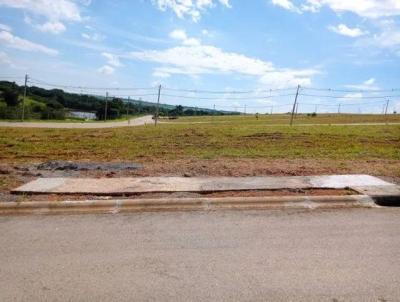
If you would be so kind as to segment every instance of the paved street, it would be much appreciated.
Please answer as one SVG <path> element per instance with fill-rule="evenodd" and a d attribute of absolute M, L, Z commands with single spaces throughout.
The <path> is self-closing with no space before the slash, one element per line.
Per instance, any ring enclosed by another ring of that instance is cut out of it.
<path fill-rule="evenodd" d="M 154 122 L 151 115 L 141 117 L 133 118 L 128 121 L 109 121 L 105 122 L 100 121 L 96 122 L 43 122 L 0 122 L 0 127 L 38 128 L 49 128 L 72 129 L 80 128 L 87 129 L 110 128 L 121 127 L 136 126 L 140 126 L 148 124 L 153 124 Z"/>
<path fill-rule="evenodd" d="M 234 211 L 147 213 L 118 215 L 46 216 L 0 217 L 0 301 L 376 301 L 400 301 L 400 208 L 381 209 L 347 209 L 323 211 Z"/>

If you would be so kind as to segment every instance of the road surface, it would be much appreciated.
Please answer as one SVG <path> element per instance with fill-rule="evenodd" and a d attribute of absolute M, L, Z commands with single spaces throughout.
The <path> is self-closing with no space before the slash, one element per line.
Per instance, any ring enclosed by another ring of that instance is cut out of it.
<path fill-rule="evenodd" d="M 151 114 L 146 116 L 130 119 L 129 121 L 101 122 L 86 122 L 82 123 L 68 122 L 0 122 L 0 127 L 11 127 L 34 128 L 61 128 L 65 129 L 86 128 L 88 129 L 105 128 L 126 127 L 131 126 L 138 126 L 155 123 L 153 122 Z"/>
<path fill-rule="evenodd" d="M 0 217 L 1 234 L 0 239 L 0 301 L 226 301 L 400 301 L 400 208 L 318 211 L 236 211 L 148 213 L 121 215 L 45 216 Z"/>

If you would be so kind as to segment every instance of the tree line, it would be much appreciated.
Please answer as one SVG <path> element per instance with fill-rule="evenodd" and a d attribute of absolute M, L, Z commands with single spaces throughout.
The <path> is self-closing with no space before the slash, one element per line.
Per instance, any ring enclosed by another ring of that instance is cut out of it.
<path fill-rule="evenodd" d="M 91 112 L 96 114 L 96 118 L 100 120 L 104 119 L 107 113 L 107 119 L 118 119 L 125 115 L 155 114 L 156 108 L 156 104 L 133 99 L 129 100 L 124 100 L 120 98 L 110 98 L 107 102 L 107 107 L 105 97 L 66 92 L 60 89 L 46 89 L 34 86 L 27 87 L 27 94 L 24 106 L 25 116 L 26 119 L 64 119 L 68 117 L 71 111 Z M 0 81 L 0 118 L 5 119 L 20 119 L 22 114 L 24 87 L 18 85 L 14 82 L 4 81 Z M 222 115 L 228 112 L 179 106 L 175 106 L 161 104 L 159 108 L 159 115 L 173 117 L 199 115 Z"/>

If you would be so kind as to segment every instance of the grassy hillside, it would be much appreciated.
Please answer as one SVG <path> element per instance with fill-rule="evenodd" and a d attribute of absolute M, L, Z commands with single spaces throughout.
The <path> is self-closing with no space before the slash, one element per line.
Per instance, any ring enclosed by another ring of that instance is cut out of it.
<path fill-rule="evenodd" d="M 53 89 L 49 90 L 33 86 L 27 88 L 27 96 L 25 104 L 25 119 L 58 119 L 62 120 L 69 116 L 69 111 L 76 111 L 91 112 L 96 114 L 97 119 L 101 120 L 105 119 L 105 109 L 107 108 L 107 119 L 119 119 L 126 115 L 154 114 L 156 111 L 156 104 L 135 99 L 129 100 L 118 98 L 111 98 L 107 100 L 107 105 L 104 97 L 71 93 L 58 89 Z M 22 103 L 24 88 L 12 82 L 0 81 L 0 119 L 21 119 L 22 115 Z M 206 109 L 160 104 L 158 113 L 162 116 L 207 115 L 222 115 L 226 112 Z"/>

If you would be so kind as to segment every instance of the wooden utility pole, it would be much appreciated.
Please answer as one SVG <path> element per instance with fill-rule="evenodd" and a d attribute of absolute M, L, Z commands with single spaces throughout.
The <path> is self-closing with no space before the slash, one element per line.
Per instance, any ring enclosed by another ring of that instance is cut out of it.
<path fill-rule="evenodd" d="M 387 117 L 387 113 L 389 104 L 389 100 L 387 100 L 386 103 L 385 111 L 385 115 L 386 125 L 388 122 Z"/>
<path fill-rule="evenodd" d="M 339 104 L 338 107 L 338 114 L 341 114 L 341 104 Z"/>
<path fill-rule="evenodd" d="M 129 112 L 130 100 L 130 96 L 128 96 L 127 109 L 127 117 L 129 120 L 128 114 L 129 116 Z"/>
<path fill-rule="evenodd" d="M 27 93 L 27 88 L 28 76 L 26 73 L 25 77 L 24 86 L 24 92 L 22 104 L 22 111 L 21 120 L 24 121 L 25 115 L 25 101 Z"/>
<path fill-rule="evenodd" d="M 293 120 L 297 104 L 297 101 L 300 88 L 300 84 L 299 86 L 298 84 L 297 89 L 294 102 L 292 110 L 290 122 L 290 126 L 292 126 L 293 122 Z"/>
<path fill-rule="evenodd" d="M 159 106 L 160 102 L 161 90 L 161 85 L 159 85 L 158 92 L 158 96 L 156 109 L 155 118 L 155 126 L 157 126 L 157 124 L 159 116 Z"/>
<path fill-rule="evenodd" d="M 384 113 L 386 117 L 387 113 L 389 104 L 389 100 L 386 101 L 385 113 Z"/>
<path fill-rule="evenodd" d="M 105 105 L 104 120 L 105 122 L 107 119 L 107 113 L 108 99 L 108 92 L 106 92 Z"/>

